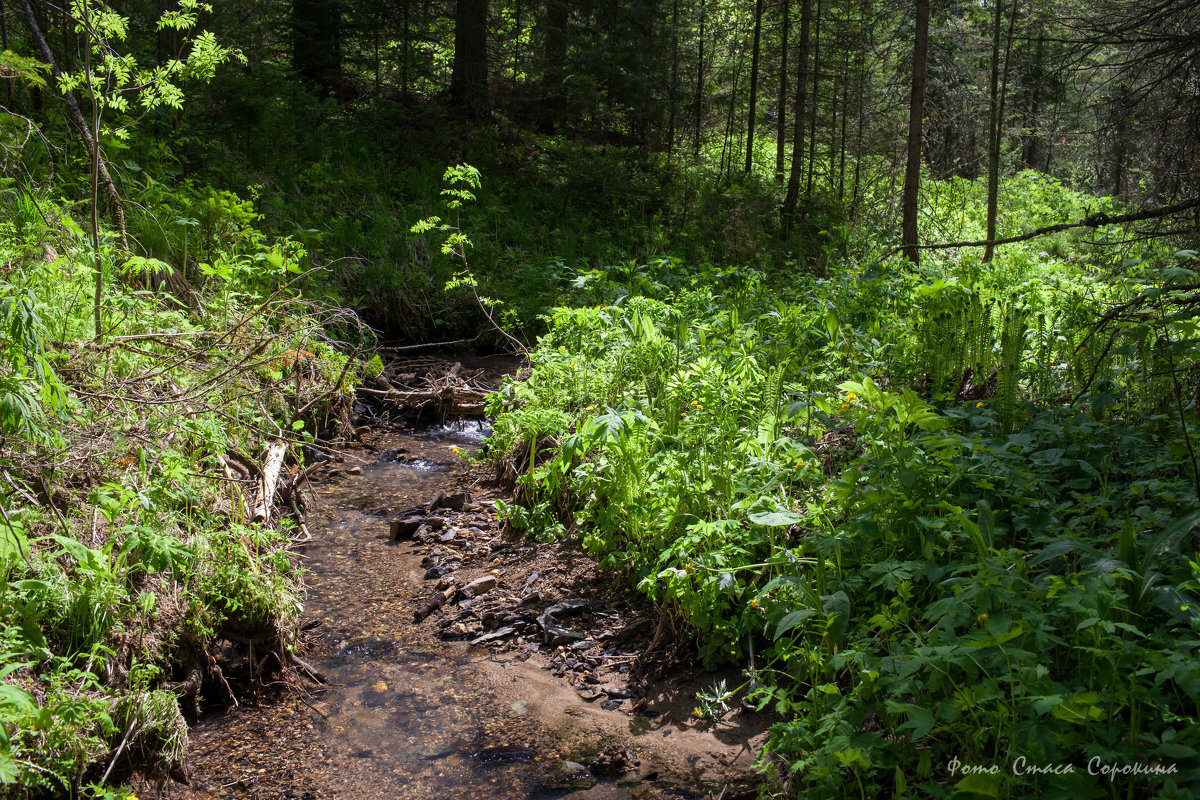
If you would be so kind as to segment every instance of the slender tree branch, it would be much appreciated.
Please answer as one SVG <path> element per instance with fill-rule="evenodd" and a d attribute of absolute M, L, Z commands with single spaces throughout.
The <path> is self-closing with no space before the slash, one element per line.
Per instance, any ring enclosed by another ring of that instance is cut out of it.
<path fill-rule="evenodd" d="M 1200 195 L 1185 201 L 1169 206 L 1121 215 L 1111 216 L 1102 212 L 1093 214 L 1077 222 L 1064 223 L 1043 227 L 1021 235 L 990 240 L 965 241 L 919 245 L 911 245 L 923 250 L 930 250 L 994 246 L 1025 241 L 1049 234 L 1082 227 L 1096 228 L 1164 217 L 1200 206 Z M 892 249 L 885 255 L 885 259 L 905 250 L 910 244 Z"/>

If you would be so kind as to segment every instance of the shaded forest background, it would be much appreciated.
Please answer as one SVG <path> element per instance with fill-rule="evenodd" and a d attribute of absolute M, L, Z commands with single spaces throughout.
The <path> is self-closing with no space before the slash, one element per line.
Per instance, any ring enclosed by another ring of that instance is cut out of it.
<path fill-rule="evenodd" d="M 418 338 L 457 327 L 465 311 L 437 296 L 449 268 L 408 229 L 434 203 L 443 166 L 468 161 L 487 178 L 478 214 L 476 264 L 497 297 L 511 297 L 510 322 L 531 326 L 541 298 L 551 297 L 577 267 L 673 255 L 691 262 L 820 271 L 835 256 L 879 257 L 899 231 L 903 207 L 916 225 L 916 179 L 927 177 L 920 242 L 953 242 L 965 233 L 933 213 L 934 204 L 967 205 L 963 181 L 999 179 L 1029 170 L 1132 209 L 1170 207 L 1197 193 L 1196 9 L 1181 0 L 1144 6 L 1133 2 L 879 5 L 867 2 L 514 2 L 219 2 L 200 24 L 244 59 L 220 70 L 181 107 L 149 110 L 133 136 L 101 142 L 121 194 L 140 201 L 153 180 L 250 194 L 269 229 L 290 235 L 320 261 L 339 260 L 335 282 L 363 304 L 371 320 L 399 337 Z M 69 71 L 84 60 L 87 43 L 68 8 L 9 0 L 1 12 L 5 50 Z M 53 129 L 72 124 L 54 113 L 58 91 L 7 80 L 7 109 L 39 119 L 55 146 L 26 154 L 27 168 L 42 175 L 80 150 Z M 161 3 L 114 3 L 111 8 L 129 19 L 128 40 L 111 46 L 156 65 L 190 48 L 183 31 L 157 27 Z M 178 263 L 188 231 L 169 222 L 139 236 L 144 250 Z M 1194 208 L 1154 227 L 1153 235 L 1193 232 L 1199 218 Z M 1023 234 L 1031 223 L 1010 214 L 985 230 L 991 236 Z M 49 50 L 36 46 L 20 6 L 29 4 Z M 211 225 L 195 210 L 179 217 L 201 220 L 200 242 L 212 239 Z"/>

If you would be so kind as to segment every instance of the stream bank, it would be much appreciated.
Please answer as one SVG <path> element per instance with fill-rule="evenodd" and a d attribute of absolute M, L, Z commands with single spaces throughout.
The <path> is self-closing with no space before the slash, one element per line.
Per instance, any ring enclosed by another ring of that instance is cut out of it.
<path fill-rule="evenodd" d="M 373 427 L 363 432 L 363 443 L 315 479 L 309 524 L 314 540 L 301 550 L 308 593 L 301 626 L 308 632 L 303 657 L 328 679 L 303 697 L 290 693 L 207 716 L 191 730 L 192 788 L 174 787 L 171 796 L 185 798 L 498 798 L 652 798 L 754 797 L 753 755 L 769 721 L 738 711 L 708 730 L 689 717 L 695 693 L 713 680 L 681 666 L 660 683 L 630 682 L 630 669 L 655 632 L 653 610 L 597 572 L 592 562 L 568 544 L 539 544 L 503 539 L 492 506 L 500 490 L 462 457 L 483 445 L 485 423 L 469 421 L 459 426 Z M 472 495 L 459 509 L 439 509 L 440 530 L 393 542 L 390 523 L 457 491 Z M 564 626 L 597 628 L 553 641 L 530 622 L 556 604 L 577 600 L 588 602 L 588 614 L 564 619 Z M 451 591 L 447 603 L 418 624 L 413 615 L 442 587 L 460 588 L 486 575 L 490 590 L 476 599 Z"/>

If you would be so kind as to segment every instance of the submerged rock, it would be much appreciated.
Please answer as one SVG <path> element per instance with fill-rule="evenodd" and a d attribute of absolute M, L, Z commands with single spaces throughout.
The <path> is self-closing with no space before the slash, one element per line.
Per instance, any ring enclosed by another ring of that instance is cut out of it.
<path fill-rule="evenodd" d="M 590 766 L 591 772 L 596 775 L 620 775 L 639 766 L 640 760 L 632 749 L 616 744 L 611 744 L 603 749 L 597 756 Z"/>
<path fill-rule="evenodd" d="M 522 746 L 502 745 L 485 748 L 473 754 L 472 758 L 481 766 L 493 766 L 514 763 L 528 762 L 534 760 L 537 752 L 531 748 Z"/>
<path fill-rule="evenodd" d="M 562 760 L 548 767 L 542 787 L 549 790 L 554 789 L 582 790 L 591 788 L 598 782 L 596 777 L 582 764 L 568 760 Z"/>

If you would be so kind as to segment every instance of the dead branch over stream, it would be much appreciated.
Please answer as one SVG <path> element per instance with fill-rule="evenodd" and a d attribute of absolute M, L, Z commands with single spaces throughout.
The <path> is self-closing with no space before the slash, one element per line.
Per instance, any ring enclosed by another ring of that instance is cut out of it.
<path fill-rule="evenodd" d="M 487 395 L 492 390 L 482 381 L 483 370 L 464 369 L 462 362 L 447 362 L 432 358 L 424 358 L 390 362 L 379 375 L 365 381 L 366 385 L 358 388 L 357 392 L 363 404 L 378 406 L 393 414 L 435 418 L 440 422 L 464 416 L 478 416 L 483 414 Z"/>

